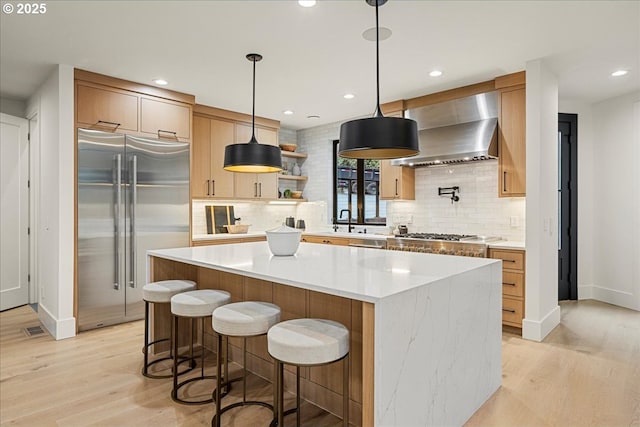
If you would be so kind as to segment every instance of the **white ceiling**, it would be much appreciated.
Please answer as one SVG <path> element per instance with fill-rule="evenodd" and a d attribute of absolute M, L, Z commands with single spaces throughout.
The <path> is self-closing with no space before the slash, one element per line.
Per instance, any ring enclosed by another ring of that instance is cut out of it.
<path fill-rule="evenodd" d="M 363 31 L 375 25 L 375 11 L 362 0 L 319 1 L 314 8 L 302 8 L 294 1 L 47 1 L 47 12 L 41 16 L 0 13 L 0 95 L 4 98 L 23 100 L 29 97 L 59 63 L 147 84 L 159 76 L 168 80 L 170 89 L 195 95 L 199 103 L 251 114 L 251 64 L 244 56 L 254 51 L 265 56 L 257 65 L 256 115 L 280 120 L 283 127 L 301 129 L 372 113 L 375 105 L 375 44 L 362 38 Z M 481 81 L 524 69 L 527 61 L 544 58 L 558 78 L 560 96 L 591 103 L 640 89 L 640 1 L 420 1 L 392 0 L 380 8 L 380 25 L 392 29 L 392 38 L 380 43 L 381 102 L 410 98 Z M 609 73 L 620 68 L 631 70 L 625 77 L 613 78 Z M 428 77 L 428 72 L 436 68 L 445 72 L 440 78 Z M 356 94 L 355 100 L 342 99 L 347 91 Z M 291 117 L 281 114 L 286 108 L 296 111 Z M 320 119 L 309 119 L 308 115 L 319 115 Z"/>

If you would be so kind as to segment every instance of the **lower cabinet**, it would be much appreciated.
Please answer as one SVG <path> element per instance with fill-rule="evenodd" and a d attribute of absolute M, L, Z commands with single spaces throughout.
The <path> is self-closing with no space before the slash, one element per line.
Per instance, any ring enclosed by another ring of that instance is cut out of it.
<path fill-rule="evenodd" d="M 524 317 L 525 299 L 525 250 L 489 249 L 489 258 L 500 259 L 503 261 L 502 295 L 502 323 L 505 325 L 522 328 L 522 321 Z"/>
<path fill-rule="evenodd" d="M 304 242 L 311 243 L 332 244 L 345 246 L 349 245 L 350 241 L 348 238 L 336 237 L 331 237 L 311 235 L 303 235 L 300 241 Z"/>

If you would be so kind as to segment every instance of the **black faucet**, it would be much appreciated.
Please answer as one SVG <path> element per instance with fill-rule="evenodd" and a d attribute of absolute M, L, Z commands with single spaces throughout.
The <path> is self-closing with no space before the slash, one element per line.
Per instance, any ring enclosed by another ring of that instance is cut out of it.
<path fill-rule="evenodd" d="M 352 214 L 350 209 L 343 209 L 340 211 L 339 218 L 342 219 L 344 211 L 348 213 L 348 232 L 351 233 L 351 231 L 356 227 L 351 225 Z"/>

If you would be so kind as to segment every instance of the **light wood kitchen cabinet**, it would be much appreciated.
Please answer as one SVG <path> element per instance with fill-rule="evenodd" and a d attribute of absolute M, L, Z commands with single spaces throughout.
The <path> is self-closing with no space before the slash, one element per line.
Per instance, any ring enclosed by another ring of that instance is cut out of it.
<path fill-rule="evenodd" d="M 522 319 L 524 318 L 525 298 L 525 251 L 519 250 L 489 249 L 489 257 L 502 260 L 503 275 L 502 282 L 502 323 L 505 325 L 522 328 Z"/>
<path fill-rule="evenodd" d="M 403 166 L 392 166 L 390 160 L 380 160 L 380 198 L 384 200 L 393 200 L 395 199 L 410 200 L 415 200 L 415 169 Z"/>
<path fill-rule="evenodd" d="M 525 87 L 503 89 L 500 93 L 498 149 L 499 163 L 499 197 L 523 197 L 526 193 L 526 109 Z"/>
<path fill-rule="evenodd" d="M 234 122 L 193 115 L 193 132 L 191 182 L 191 198 L 234 198 L 234 173 L 223 170 L 225 146 L 234 141 Z"/>
<path fill-rule="evenodd" d="M 300 241 L 309 243 L 332 244 L 337 245 L 348 246 L 350 242 L 349 238 L 337 237 L 328 237 L 324 236 L 306 235 L 304 233 Z"/>
<path fill-rule="evenodd" d="M 258 174 L 250 173 L 234 173 L 235 198 L 252 199 L 277 199 L 278 195 L 278 173 L 262 173 Z M 278 145 L 278 138 L 276 130 L 256 127 L 256 138 L 260 144 Z M 250 141 L 252 133 L 252 126 L 239 123 L 235 123 L 235 143 L 246 143 Z"/>
<path fill-rule="evenodd" d="M 138 131 L 138 98 L 135 94 L 127 93 L 126 91 L 84 83 L 76 85 L 76 120 L 78 127 L 82 127 L 91 128 L 95 127 L 106 128 L 113 128 L 114 131 L 119 131 L 126 130 L 135 132 Z"/>
<path fill-rule="evenodd" d="M 191 109 L 183 104 L 163 99 L 156 99 L 144 96 L 140 98 L 140 128 L 141 132 L 147 133 L 159 138 L 164 138 L 185 140 L 189 140 L 191 136 Z"/>

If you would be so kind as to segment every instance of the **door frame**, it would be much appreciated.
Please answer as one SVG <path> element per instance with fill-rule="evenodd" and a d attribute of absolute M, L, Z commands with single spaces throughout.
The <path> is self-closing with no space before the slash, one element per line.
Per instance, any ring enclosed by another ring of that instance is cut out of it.
<path fill-rule="evenodd" d="M 38 257 L 37 244 L 38 240 L 39 184 L 39 174 L 40 168 L 38 167 L 40 159 L 40 124 L 38 110 L 27 113 L 28 126 L 29 128 L 29 219 L 30 226 L 29 243 L 29 272 L 30 276 L 29 287 L 29 304 L 35 304 L 39 302 L 39 290 Z"/>
<path fill-rule="evenodd" d="M 559 238 L 562 248 L 568 248 L 569 254 L 569 291 L 568 300 L 578 300 L 578 270 L 577 266 L 578 260 L 578 166 L 578 114 L 558 113 L 558 127 L 562 123 L 568 124 L 570 129 L 569 138 L 570 151 L 569 170 L 570 192 L 569 207 L 569 212 L 563 212 L 561 208 L 561 203 L 558 207 L 559 211 L 559 230 L 564 219 L 568 219 L 569 223 L 569 234 L 565 236 L 563 232 L 559 232 Z M 562 177 L 562 164 L 559 164 L 559 177 Z M 561 268 L 560 261 L 559 268 Z"/>

